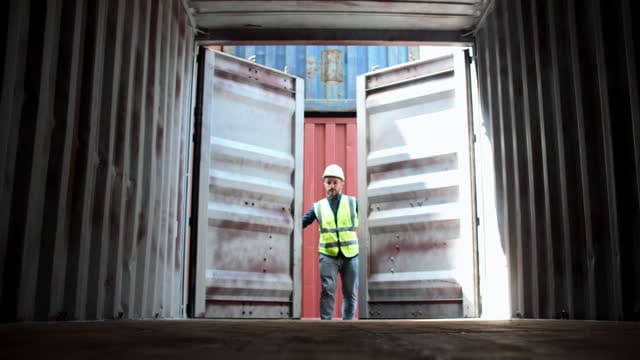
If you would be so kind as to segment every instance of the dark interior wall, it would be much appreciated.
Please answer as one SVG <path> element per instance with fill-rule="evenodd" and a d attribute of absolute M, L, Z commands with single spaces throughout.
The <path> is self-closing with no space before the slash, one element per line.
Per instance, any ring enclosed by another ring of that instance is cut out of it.
<path fill-rule="evenodd" d="M 193 33 L 180 1 L 80 1 L 15 1 L 3 5 L 1 38 L 2 89 L 0 107 L 0 180 L 0 312 L 2 321 L 182 317 L 183 294 L 184 222 L 185 173 L 193 60 Z"/>
<path fill-rule="evenodd" d="M 630 1 L 574 0 L 498 0 L 476 38 L 482 113 L 493 144 L 499 221 L 503 244 L 508 252 L 513 317 L 627 320 L 638 320 L 640 316 L 640 126 L 638 103 L 638 23 L 632 23 Z"/>

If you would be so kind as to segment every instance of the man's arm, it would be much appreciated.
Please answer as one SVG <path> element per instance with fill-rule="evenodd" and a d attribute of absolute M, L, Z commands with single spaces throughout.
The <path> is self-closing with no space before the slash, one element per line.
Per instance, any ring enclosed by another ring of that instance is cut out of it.
<path fill-rule="evenodd" d="M 313 205 L 304 215 L 302 219 L 303 228 L 305 228 L 316 220 L 316 217 Z"/>

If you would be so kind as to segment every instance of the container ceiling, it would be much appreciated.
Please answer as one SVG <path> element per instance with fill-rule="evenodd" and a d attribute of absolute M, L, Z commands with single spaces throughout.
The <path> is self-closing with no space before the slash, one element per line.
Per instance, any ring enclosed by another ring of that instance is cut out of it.
<path fill-rule="evenodd" d="M 492 0 L 459 0 L 373 1 L 208 1 L 182 0 L 190 15 L 193 23 L 200 31 L 201 40 L 316 40 L 372 40 L 395 41 L 400 40 L 461 42 L 464 34 L 473 30 L 485 14 Z"/>

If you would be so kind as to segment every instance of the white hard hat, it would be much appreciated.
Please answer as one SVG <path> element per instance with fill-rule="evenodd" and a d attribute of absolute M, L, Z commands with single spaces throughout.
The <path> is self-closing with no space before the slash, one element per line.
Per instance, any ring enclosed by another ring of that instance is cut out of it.
<path fill-rule="evenodd" d="M 328 177 L 334 177 L 339 178 L 344 181 L 344 173 L 342 169 L 339 165 L 335 164 L 332 164 L 327 166 L 323 174 L 323 178 Z"/>

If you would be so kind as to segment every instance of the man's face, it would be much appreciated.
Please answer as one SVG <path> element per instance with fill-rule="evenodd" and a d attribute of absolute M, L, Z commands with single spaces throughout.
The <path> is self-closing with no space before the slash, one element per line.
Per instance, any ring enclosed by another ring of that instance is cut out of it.
<path fill-rule="evenodd" d="M 327 177 L 325 178 L 324 179 L 324 184 L 327 195 L 331 197 L 335 196 L 342 191 L 343 183 L 344 183 L 341 179 L 334 177 Z"/>

